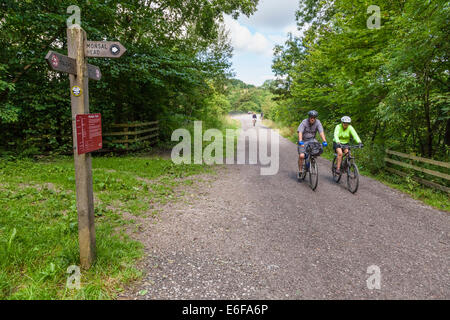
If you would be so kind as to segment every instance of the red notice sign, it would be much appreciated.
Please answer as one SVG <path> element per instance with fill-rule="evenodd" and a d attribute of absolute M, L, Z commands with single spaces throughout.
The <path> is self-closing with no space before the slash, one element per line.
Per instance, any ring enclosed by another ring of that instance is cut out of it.
<path fill-rule="evenodd" d="M 97 150 L 102 149 L 102 137 L 101 118 L 101 114 L 80 114 L 76 116 L 76 123 L 77 145 L 77 151 L 78 155 L 84 154 L 90 152 Z"/>

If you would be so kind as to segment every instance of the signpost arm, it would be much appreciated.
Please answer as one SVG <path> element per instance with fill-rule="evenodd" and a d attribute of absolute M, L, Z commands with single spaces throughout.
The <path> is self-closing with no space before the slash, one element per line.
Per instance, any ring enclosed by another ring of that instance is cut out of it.
<path fill-rule="evenodd" d="M 83 89 L 80 96 L 71 95 L 71 102 L 73 135 L 74 157 L 75 166 L 78 221 L 80 256 L 81 267 L 88 269 L 95 260 L 96 254 L 94 215 L 93 182 L 92 179 L 92 159 L 90 153 L 78 155 L 76 148 L 77 144 L 76 115 L 89 113 L 88 69 L 85 54 L 85 47 L 86 35 L 85 31 L 78 27 L 72 27 L 67 29 L 68 45 L 68 56 L 76 60 L 77 75 L 70 74 L 70 87 L 77 86 Z"/>

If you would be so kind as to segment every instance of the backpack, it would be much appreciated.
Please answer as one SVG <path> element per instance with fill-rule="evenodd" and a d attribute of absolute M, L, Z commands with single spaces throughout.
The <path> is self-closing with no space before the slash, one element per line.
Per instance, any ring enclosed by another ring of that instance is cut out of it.
<path fill-rule="evenodd" d="M 322 144 L 321 144 L 317 142 L 312 142 L 314 143 L 309 143 L 306 150 L 310 155 L 315 156 L 319 156 L 323 153 L 323 149 Z"/>

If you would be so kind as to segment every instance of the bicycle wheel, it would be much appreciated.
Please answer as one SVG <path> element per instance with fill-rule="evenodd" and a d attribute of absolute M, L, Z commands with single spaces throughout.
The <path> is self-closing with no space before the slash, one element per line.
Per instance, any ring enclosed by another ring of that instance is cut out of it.
<path fill-rule="evenodd" d="M 341 179 L 342 173 L 340 174 L 336 174 L 337 161 L 337 157 L 335 156 L 333 160 L 332 166 L 332 170 L 333 180 L 337 183 L 339 183 L 340 179 Z"/>
<path fill-rule="evenodd" d="M 316 162 L 314 158 L 312 156 L 310 161 L 309 176 L 309 183 L 312 190 L 314 190 L 317 188 L 318 182 L 318 167 Z"/>
<path fill-rule="evenodd" d="M 355 163 L 351 163 L 348 168 L 347 171 L 347 182 L 348 190 L 352 193 L 356 193 L 357 190 L 359 186 L 359 172 L 358 168 Z"/>

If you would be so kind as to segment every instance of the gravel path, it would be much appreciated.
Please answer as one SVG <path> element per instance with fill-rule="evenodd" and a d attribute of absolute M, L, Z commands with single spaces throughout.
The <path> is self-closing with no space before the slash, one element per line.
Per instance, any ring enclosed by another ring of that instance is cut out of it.
<path fill-rule="evenodd" d="M 332 181 L 330 174 L 330 161 L 319 158 L 319 185 L 314 193 L 305 182 L 296 181 L 297 151 L 293 143 L 280 136 L 280 169 L 276 176 L 260 176 L 260 165 L 224 165 L 212 180 L 198 184 L 199 191 L 192 191 L 197 197 L 188 204 L 184 200 L 165 206 L 161 215 L 161 221 L 155 224 L 148 223 L 138 237 L 146 245 L 146 256 L 141 264 L 147 275 L 126 292 L 120 299 L 450 299 L 450 214 L 427 206 L 370 178 L 361 177 L 359 191 L 354 195 L 347 191 L 344 182 L 337 184 Z M 370 276 L 366 269 L 372 265 L 379 266 L 381 273 L 381 289 L 369 290 L 366 281 Z M 242 116 L 243 129 L 248 128 L 251 122 Z M 260 126 L 259 131 L 271 130 Z"/>

